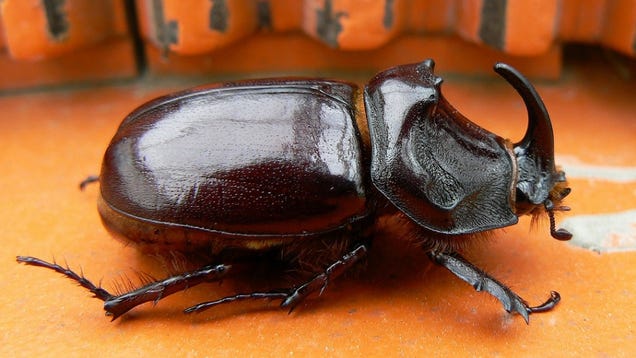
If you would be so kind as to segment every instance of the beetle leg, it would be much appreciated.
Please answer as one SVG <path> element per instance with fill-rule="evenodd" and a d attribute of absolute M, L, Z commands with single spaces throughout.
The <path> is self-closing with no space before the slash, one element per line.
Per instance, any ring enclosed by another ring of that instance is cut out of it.
<path fill-rule="evenodd" d="M 367 255 L 367 247 L 364 245 L 360 245 L 332 264 L 323 272 L 317 275 L 309 281 L 293 289 L 287 298 L 284 299 L 280 306 L 282 308 L 289 308 L 289 314 L 305 297 L 314 292 L 320 290 L 319 292 L 321 295 L 328 284 L 330 279 L 340 276 Z"/>
<path fill-rule="evenodd" d="M 231 266 L 227 265 L 209 265 L 197 270 L 187 273 L 170 277 L 166 279 L 150 283 L 132 291 L 116 296 L 112 297 L 104 301 L 104 308 L 108 315 L 112 315 L 113 320 L 140 304 L 152 301 L 156 304 L 159 300 L 179 291 L 183 291 L 190 287 L 203 283 L 208 282 L 218 281 L 226 275 Z"/>
<path fill-rule="evenodd" d="M 82 191 L 90 184 L 97 182 L 99 182 L 99 176 L 94 175 L 90 175 L 80 182 L 79 187 L 80 190 Z"/>
<path fill-rule="evenodd" d="M 60 273 L 73 280 L 90 291 L 95 297 L 104 301 L 104 309 L 107 315 L 112 316 L 112 321 L 131 309 L 143 303 L 152 301 L 156 304 L 161 299 L 175 293 L 205 282 L 217 281 L 226 275 L 231 266 L 227 265 L 209 265 L 195 271 L 179 275 L 173 276 L 163 280 L 152 282 L 132 291 L 119 295 L 114 295 L 102 288 L 97 286 L 80 274 L 78 274 L 68 268 L 65 268 L 55 263 L 50 263 L 33 257 L 25 256 L 18 256 L 16 261 L 31 265 L 38 266 L 50 269 Z"/>
<path fill-rule="evenodd" d="M 227 303 L 244 300 L 253 299 L 284 299 L 289 296 L 289 292 L 279 291 L 273 291 L 269 292 L 257 292 L 242 294 L 238 294 L 231 296 L 224 297 L 218 300 L 205 302 L 189 307 L 184 310 L 184 313 L 199 313 L 203 311 L 211 308 L 217 305 Z"/>
<path fill-rule="evenodd" d="M 23 263 L 29 265 L 42 267 L 50 269 L 59 273 L 77 282 L 81 286 L 90 291 L 95 297 L 105 301 L 113 297 L 109 292 L 102 288 L 97 286 L 83 276 L 83 274 L 79 274 L 69 269 L 71 268 L 61 266 L 54 262 L 52 263 L 30 256 L 17 256 L 16 258 L 17 262 Z"/>
<path fill-rule="evenodd" d="M 320 295 L 328 285 L 330 280 L 335 278 L 341 275 L 353 266 L 367 255 L 367 247 L 364 245 L 359 245 L 332 264 L 323 272 L 319 273 L 310 280 L 302 284 L 287 290 L 282 290 L 266 292 L 258 292 L 233 295 L 213 301 L 204 302 L 188 308 L 183 312 L 188 313 L 201 312 L 220 304 L 249 299 L 282 299 L 280 306 L 282 308 L 289 308 L 290 313 L 303 299 L 312 293 L 318 291 Z"/>
<path fill-rule="evenodd" d="M 476 291 L 486 291 L 495 297 L 500 301 L 507 312 L 516 312 L 522 316 L 527 323 L 529 323 L 529 315 L 533 313 L 538 313 L 548 311 L 555 307 L 560 299 L 560 295 L 555 291 L 551 291 L 551 297 L 544 303 L 535 307 L 530 307 L 527 302 L 517 295 L 509 288 L 469 262 L 464 258 L 456 253 L 429 252 L 428 255 L 434 262 L 446 268 L 459 278 L 472 285 Z"/>

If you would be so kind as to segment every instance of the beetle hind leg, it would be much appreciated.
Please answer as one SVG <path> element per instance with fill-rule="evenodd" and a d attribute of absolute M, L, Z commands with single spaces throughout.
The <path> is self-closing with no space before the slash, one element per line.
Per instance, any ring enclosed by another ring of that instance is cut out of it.
<path fill-rule="evenodd" d="M 33 257 L 27 256 L 17 256 L 16 261 L 29 265 L 47 268 L 62 274 L 67 277 L 75 281 L 81 286 L 89 290 L 97 298 L 104 301 L 104 309 L 107 316 L 112 316 L 112 321 L 138 305 L 148 302 L 156 303 L 167 296 L 202 283 L 217 281 L 223 278 L 227 273 L 231 266 L 227 265 L 210 265 L 191 272 L 148 283 L 132 291 L 117 295 L 113 295 L 104 289 L 94 284 L 82 275 L 75 272 L 68 268 Z"/>
<path fill-rule="evenodd" d="M 104 308 L 108 315 L 111 315 L 113 320 L 117 318 L 131 309 L 143 303 L 150 302 L 156 303 L 160 300 L 174 293 L 186 290 L 188 288 L 203 283 L 218 281 L 222 279 L 232 266 L 219 264 L 221 265 L 208 265 L 194 271 L 179 275 L 172 276 L 165 279 L 149 283 L 139 288 L 123 294 L 109 298 L 104 303 Z"/>
<path fill-rule="evenodd" d="M 317 292 L 322 293 L 328 285 L 330 281 L 341 275 L 360 261 L 367 256 L 367 247 L 364 245 L 358 245 L 352 250 L 344 255 L 338 260 L 334 262 L 323 271 L 304 283 L 289 289 L 277 290 L 266 292 L 258 292 L 238 294 L 222 298 L 218 300 L 200 303 L 184 310 L 185 313 L 198 313 L 221 304 L 244 300 L 263 299 L 282 299 L 280 307 L 289 309 L 290 314 L 296 306 L 312 293 Z"/>
<path fill-rule="evenodd" d="M 500 301 L 507 312 L 515 312 L 521 315 L 528 324 L 529 322 L 529 315 L 533 313 L 545 312 L 554 308 L 560 300 L 560 295 L 555 291 L 551 291 L 551 296 L 547 301 L 540 305 L 532 307 L 528 305 L 526 301 L 520 297 L 509 288 L 469 262 L 459 254 L 455 253 L 433 252 L 428 253 L 429 256 L 435 263 L 445 267 L 456 276 L 474 287 L 476 291 L 486 291 L 495 297 Z"/>

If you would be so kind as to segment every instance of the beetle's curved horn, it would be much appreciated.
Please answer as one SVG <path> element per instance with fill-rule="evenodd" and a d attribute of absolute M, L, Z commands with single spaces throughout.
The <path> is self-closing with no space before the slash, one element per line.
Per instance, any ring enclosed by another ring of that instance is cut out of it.
<path fill-rule="evenodd" d="M 554 161 L 554 142 L 553 131 L 549 115 L 541 98 L 530 82 L 514 68 L 504 63 L 497 63 L 494 68 L 496 72 L 509 82 L 521 96 L 526 106 L 528 115 L 528 125 L 527 130 L 522 140 L 514 145 L 514 151 L 518 161 L 519 171 L 519 179 L 517 187 L 525 194 L 532 203 L 536 204 L 543 203 L 546 199 L 555 182 L 564 180 L 563 175 L 556 172 Z"/>
<path fill-rule="evenodd" d="M 531 83 L 519 72 L 514 68 L 504 63 L 497 63 L 493 69 L 510 83 L 521 96 L 526 106 L 528 114 L 528 127 L 524 137 L 520 142 L 514 145 L 527 148 L 533 146 L 537 152 L 539 150 L 543 157 L 550 158 L 554 158 L 554 144 L 553 131 L 549 115 L 541 98 Z"/>

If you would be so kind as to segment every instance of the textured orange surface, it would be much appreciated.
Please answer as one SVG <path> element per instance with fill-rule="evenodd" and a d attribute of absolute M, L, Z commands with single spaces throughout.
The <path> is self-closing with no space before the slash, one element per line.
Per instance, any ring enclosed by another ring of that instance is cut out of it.
<path fill-rule="evenodd" d="M 102 227 L 95 208 L 96 185 L 83 193 L 76 188 L 82 178 L 99 170 L 101 155 L 120 121 L 129 111 L 149 98 L 194 84 L 143 81 L 132 84 L 0 97 L 0 143 L 0 224 L 2 228 L 0 254 L 0 329 L 0 356 L 116 356 L 260 356 L 264 355 L 419 356 L 425 354 L 469 356 L 513 355 L 636 356 L 636 284 L 636 252 L 600 254 L 551 239 L 544 221 L 531 232 L 529 219 L 497 233 L 493 239 L 471 249 L 466 254 L 472 261 L 512 287 L 534 305 L 543 301 L 551 290 L 558 290 L 564 299 L 553 312 L 533 315 L 529 326 L 520 317 L 507 315 L 493 297 L 477 292 L 441 268 L 431 265 L 420 253 L 392 242 L 390 231 L 379 237 L 363 274 L 333 282 L 321 298 L 311 297 L 290 315 L 260 301 L 227 306 L 189 317 L 180 313 L 187 306 L 234 292 L 242 284 L 233 280 L 197 287 L 163 300 L 155 307 L 145 304 L 114 323 L 104 316 L 100 302 L 56 273 L 15 263 L 15 255 L 32 255 L 67 263 L 108 288 L 122 275 L 134 277 L 137 270 L 163 277 L 165 269 L 111 238 Z M 586 164 L 633 168 L 636 161 L 635 83 L 620 79 L 614 67 L 594 63 L 567 67 L 562 81 L 536 83 L 553 118 L 558 158 L 574 158 Z M 525 127 L 525 111 L 519 96 L 500 79 L 470 80 L 449 76 L 442 87 L 447 99 L 468 117 L 502 136 L 520 138 Z M 636 185 L 633 180 L 620 183 L 579 177 L 571 179 L 573 191 L 567 203 L 574 210 L 562 217 L 630 210 L 636 206 Z"/>

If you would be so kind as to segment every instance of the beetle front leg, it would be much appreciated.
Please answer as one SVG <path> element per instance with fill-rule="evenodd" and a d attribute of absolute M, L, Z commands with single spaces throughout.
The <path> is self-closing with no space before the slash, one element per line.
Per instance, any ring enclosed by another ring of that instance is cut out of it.
<path fill-rule="evenodd" d="M 359 245 L 349 252 L 333 263 L 324 271 L 318 274 L 308 281 L 302 284 L 287 290 L 279 290 L 267 292 L 257 292 L 233 295 L 213 301 L 204 302 L 188 308 L 183 312 L 188 313 L 201 312 L 220 304 L 243 300 L 254 299 L 281 299 L 280 308 L 288 308 L 290 313 L 306 297 L 312 293 L 319 291 L 319 295 L 323 292 L 331 280 L 341 275 L 352 267 L 361 260 L 366 257 L 368 249 L 365 245 Z"/>
<path fill-rule="evenodd" d="M 516 312 L 522 316 L 528 324 L 530 313 L 538 313 L 548 311 L 555 307 L 560 300 L 560 295 L 555 291 L 551 291 L 551 297 L 544 303 L 538 306 L 530 307 L 525 300 L 520 297 L 505 285 L 472 264 L 460 255 L 456 253 L 430 252 L 427 254 L 435 263 L 445 267 L 459 278 L 472 285 L 476 291 L 486 291 L 495 297 L 500 301 L 507 312 Z"/>
<path fill-rule="evenodd" d="M 33 257 L 27 256 L 17 256 L 17 261 L 29 265 L 47 268 L 62 274 L 71 279 L 90 291 L 97 298 L 104 301 L 104 309 L 107 315 L 112 316 L 112 321 L 131 309 L 141 304 L 151 301 L 155 303 L 167 296 L 202 283 L 217 281 L 226 275 L 231 266 L 227 265 L 210 265 L 191 272 L 170 277 L 166 279 L 149 283 L 139 288 L 120 295 L 113 295 L 101 287 L 97 286 L 87 279 L 81 274 L 76 273 L 68 268 Z"/>

